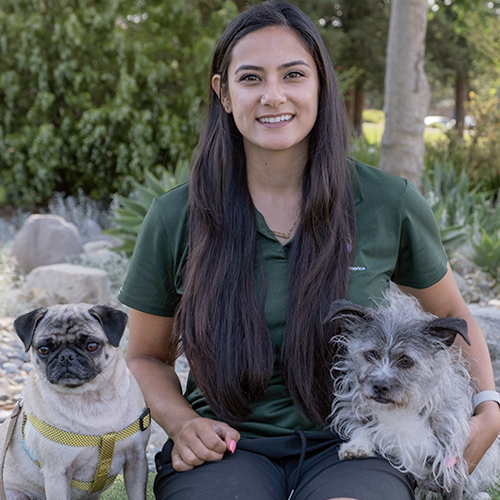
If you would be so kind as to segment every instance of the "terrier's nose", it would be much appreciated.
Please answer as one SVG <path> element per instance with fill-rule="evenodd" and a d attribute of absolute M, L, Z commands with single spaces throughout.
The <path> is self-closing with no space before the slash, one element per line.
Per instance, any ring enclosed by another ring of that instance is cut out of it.
<path fill-rule="evenodd" d="M 388 393 L 389 389 L 389 385 L 387 382 L 383 381 L 375 381 L 372 385 L 372 387 L 375 393 L 382 395 Z"/>

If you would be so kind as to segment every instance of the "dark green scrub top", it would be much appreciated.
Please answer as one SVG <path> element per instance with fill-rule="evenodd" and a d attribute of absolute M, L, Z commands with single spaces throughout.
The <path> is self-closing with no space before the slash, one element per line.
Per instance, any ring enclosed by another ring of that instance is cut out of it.
<path fill-rule="evenodd" d="M 411 182 L 366 165 L 349 160 L 353 171 L 354 194 L 356 206 L 356 233 L 355 256 L 350 272 L 349 300 L 366 306 L 381 298 L 390 281 L 415 288 L 426 288 L 438 282 L 446 273 L 447 258 L 441 243 L 439 232 L 430 207 Z M 186 257 L 188 242 L 187 216 L 188 184 L 183 184 L 156 199 L 149 210 L 140 231 L 127 276 L 119 295 L 119 300 L 128 306 L 148 314 L 173 317 L 183 291 L 182 266 Z M 288 291 L 288 261 L 292 240 L 284 245 L 277 240 L 260 213 L 256 212 L 259 244 L 262 257 L 256 260 L 256 277 L 261 274 L 260 266 L 264 266 L 267 290 L 265 296 L 265 316 L 276 353 L 279 353 L 285 329 Z M 255 403 L 252 413 L 246 421 L 235 426 L 242 435 L 252 437 L 287 435 L 298 429 L 309 431 L 321 429 L 303 419 L 294 405 L 279 370 L 276 358 L 274 375 L 264 395 Z M 190 377 L 185 395 L 188 401 L 202 417 L 216 418 Z"/>

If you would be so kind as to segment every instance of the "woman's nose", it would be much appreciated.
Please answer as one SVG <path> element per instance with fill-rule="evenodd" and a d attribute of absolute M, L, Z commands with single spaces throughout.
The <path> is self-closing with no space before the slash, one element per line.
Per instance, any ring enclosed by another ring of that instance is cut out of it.
<path fill-rule="evenodd" d="M 279 82 L 275 81 L 271 81 L 267 84 L 261 99 L 261 104 L 269 106 L 274 107 L 282 103 L 286 100 L 283 90 Z"/>

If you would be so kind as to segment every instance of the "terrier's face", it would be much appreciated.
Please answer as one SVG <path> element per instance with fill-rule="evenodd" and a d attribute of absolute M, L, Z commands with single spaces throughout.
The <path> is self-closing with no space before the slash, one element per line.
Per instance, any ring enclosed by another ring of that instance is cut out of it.
<path fill-rule="evenodd" d="M 338 343 L 340 354 L 337 367 L 352 384 L 357 383 L 363 397 L 375 403 L 405 407 L 411 404 L 421 394 L 432 390 L 440 362 L 438 358 L 447 356 L 447 348 L 452 345 L 458 333 L 468 342 L 467 325 L 464 320 L 456 318 L 437 318 L 422 311 L 416 299 L 405 296 L 399 292 L 392 290 L 388 297 L 388 302 L 376 310 L 368 309 L 346 301 L 338 301 L 333 304 L 325 323 L 336 328 L 332 341 Z"/>
<path fill-rule="evenodd" d="M 345 344 L 347 358 L 358 382 L 362 393 L 365 398 L 381 404 L 394 404 L 398 406 L 408 406 L 414 396 L 432 382 L 434 376 L 433 369 L 433 358 L 439 352 L 422 331 L 422 324 L 408 325 L 398 328 L 388 329 L 382 329 L 380 324 L 374 321 L 369 321 L 360 326 L 347 337 Z"/>

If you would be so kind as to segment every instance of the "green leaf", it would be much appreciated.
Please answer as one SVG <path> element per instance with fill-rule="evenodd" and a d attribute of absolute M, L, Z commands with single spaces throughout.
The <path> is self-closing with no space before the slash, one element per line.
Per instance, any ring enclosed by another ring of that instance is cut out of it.
<path fill-rule="evenodd" d="M 137 220 L 137 218 L 126 218 L 123 217 L 119 218 L 114 220 L 114 221 L 118 227 L 120 227 L 130 231 L 138 232 L 142 224 L 142 220 Z"/>
<path fill-rule="evenodd" d="M 155 197 L 157 197 L 156 193 L 136 182 L 133 183 L 135 187 L 139 193 L 143 201 L 145 208 L 148 209 L 151 205 Z"/>
<path fill-rule="evenodd" d="M 146 216 L 147 210 L 144 206 L 129 199 L 123 196 L 117 195 L 115 197 L 120 204 L 132 213 L 142 217 Z"/>
<path fill-rule="evenodd" d="M 161 185 L 159 181 L 152 173 L 147 170 L 145 172 L 145 179 L 147 188 L 153 193 L 157 196 L 159 196 L 165 193 L 166 191 L 165 187 Z"/>
<path fill-rule="evenodd" d="M 142 221 L 143 218 L 144 217 L 128 209 L 124 208 L 119 208 L 115 210 L 115 214 L 119 216 L 121 218 L 130 219 L 134 218 L 138 221 Z"/>

